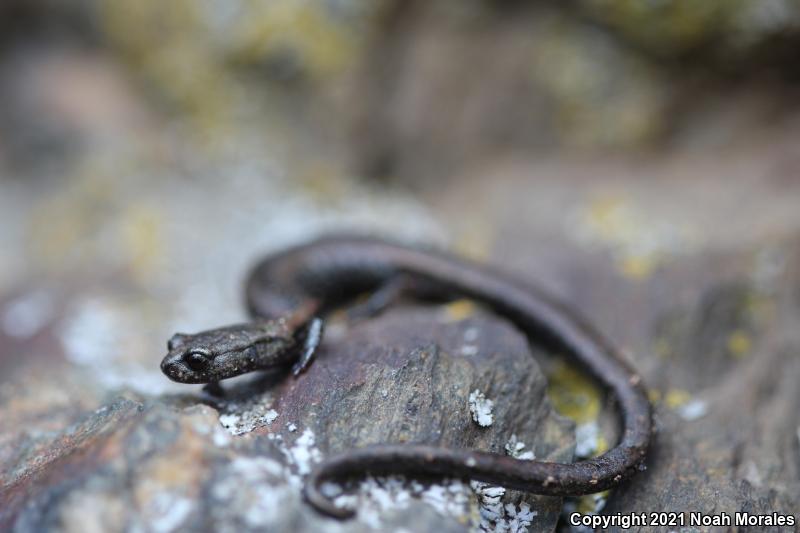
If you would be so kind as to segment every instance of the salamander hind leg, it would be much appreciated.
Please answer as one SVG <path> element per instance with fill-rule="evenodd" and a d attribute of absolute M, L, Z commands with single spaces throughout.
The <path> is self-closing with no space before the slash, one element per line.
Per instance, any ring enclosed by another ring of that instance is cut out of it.
<path fill-rule="evenodd" d="M 311 319 L 308 323 L 298 335 L 302 343 L 301 349 L 298 359 L 292 367 L 292 373 L 296 376 L 306 370 L 313 361 L 316 351 L 322 340 L 323 334 L 323 319 L 316 317 Z"/>
<path fill-rule="evenodd" d="M 421 277 L 404 273 L 400 273 L 389 278 L 363 301 L 352 306 L 347 309 L 347 318 L 354 322 L 374 317 L 382 313 L 389 307 L 404 298 L 409 297 L 419 300 L 440 302 L 453 300 L 456 295 L 444 288 L 438 283 L 429 281 Z"/>
<path fill-rule="evenodd" d="M 398 301 L 402 296 L 409 293 L 413 293 L 414 281 L 409 275 L 400 274 L 392 277 L 382 284 L 363 301 L 355 304 L 348 308 L 346 313 L 349 320 L 354 321 L 358 321 L 377 316 L 394 303 Z"/>

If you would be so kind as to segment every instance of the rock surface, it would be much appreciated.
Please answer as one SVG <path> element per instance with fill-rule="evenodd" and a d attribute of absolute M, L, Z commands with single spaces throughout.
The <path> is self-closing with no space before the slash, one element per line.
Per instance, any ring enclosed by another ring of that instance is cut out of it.
<path fill-rule="evenodd" d="M 492 259 L 536 279 L 551 280 L 550 289 L 573 303 L 620 346 L 643 375 L 655 407 L 656 433 L 645 472 L 610 495 L 602 513 L 661 512 L 796 514 L 800 504 L 800 386 L 796 383 L 800 372 L 800 240 L 796 215 L 797 185 L 769 179 L 776 160 L 787 157 L 787 150 L 778 145 L 728 157 L 710 176 L 698 177 L 697 168 L 708 168 L 706 159 L 620 164 L 596 162 L 590 168 L 597 182 L 579 180 L 542 181 L 541 164 L 500 166 L 476 179 L 488 184 L 447 196 L 454 211 L 489 195 L 484 188 L 490 186 L 499 204 L 486 206 L 486 218 L 507 240 L 497 240 Z M 720 187 L 718 180 L 742 170 L 735 188 Z M 558 166 L 560 174 L 589 175 L 590 170 L 577 163 L 569 170 Z M 526 236 L 538 244 L 528 247 L 500 244 L 519 242 Z M 645 184 L 636 180 L 642 174 L 653 178 Z M 581 246 L 565 246 L 564 239 L 580 242 Z M 529 215 L 523 219 L 517 215 L 524 209 Z M 665 179 L 691 175 L 691 179 Z M 775 527 L 766 531 L 791 531 Z"/>
<path fill-rule="evenodd" d="M 504 492 L 455 480 L 404 480 L 401 476 L 357 481 L 360 490 L 341 498 L 357 505 L 359 519 L 342 524 L 316 515 L 301 499 L 302 476 L 325 455 L 370 443 L 417 442 L 506 453 L 506 446 L 516 455 L 529 452 L 544 460 L 571 461 L 574 443 L 570 423 L 554 414 L 545 396 L 546 383 L 523 337 L 503 321 L 481 313 L 454 317 L 451 306 L 428 309 L 399 309 L 343 332 L 344 324 L 332 325 L 318 361 L 297 380 L 274 374 L 230 384 L 224 399 L 215 399 L 191 393 L 149 397 L 122 391 L 86 410 L 92 399 L 68 400 L 78 383 L 51 383 L 56 397 L 40 396 L 35 391 L 48 390 L 47 383 L 5 385 L 0 408 L 3 440 L 0 527 L 22 532 L 47 530 L 84 531 L 87 525 L 103 530 L 141 529 L 149 531 L 204 530 L 224 531 L 377 530 L 402 525 L 405 529 L 462 531 L 483 525 L 489 527 L 529 526 L 530 531 L 552 531 L 560 511 L 560 499 Z M 482 427 L 473 421 L 469 407 L 470 392 L 478 390 L 493 402 L 491 426 Z M 59 380 L 55 374 L 42 379 Z"/>
<path fill-rule="evenodd" d="M 800 165 L 796 59 L 800 10 L 789 0 L 503 2 L 213 2 L 6 0 L 0 4 L 0 386 L 0 529 L 54 530 L 341 529 L 312 515 L 299 499 L 299 470 L 319 456 L 368 441 L 428 439 L 448 445 L 481 447 L 569 459 L 568 429 L 548 414 L 540 379 L 522 339 L 501 321 L 481 314 L 450 323 L 458 308 L 395 310 L 377 320 L 329 331 L 326 361 L 295 382 L 279 376 L 234 384 L 224 403 L 201 398 L 198 388 L 170 383 L 157 371 L 164 340 L 177 330 L 192 331 L 240 321 L 242 276 L 260 255 L 327 231 L 357 230 L 451 249 L 541 283 L 583 312 L 640 369 L 655 405 L 658 433 L 645 472 L 614 493 L 564 503 L 585 512 L 734 511 L 795 512 L 800 506 L 800 399 L 797 385 L 800 311 Z M 479 507 L 511 528 L 552 529 L 556 500 L 527 500 L 486 487 L 410 484 L 392 478 L 365 481 L 357 492 L 362 517 L 345 528 L 462 531 L 476 524 Z M 543 358 L 552 405 L 576 421 L 576 454 L 598 453 L 614 440 L 602 396 L 571 367 Z M 475 389 L 494 401 L 491 427 L 476 427 L 466 402 Z M 396 180 L 402 187 L 378 188 L 370 177 Z"/>

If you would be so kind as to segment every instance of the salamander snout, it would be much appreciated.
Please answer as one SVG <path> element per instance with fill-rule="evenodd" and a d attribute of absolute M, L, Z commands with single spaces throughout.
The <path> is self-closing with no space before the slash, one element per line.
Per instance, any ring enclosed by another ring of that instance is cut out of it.
<path fill-rule="evenodd" d="M 167 344 L 169 352 L 162 361 L 160 366 L 163 373 L 172 380 L 183 383 L 206 383 L 214 380 L 211 371 L 214 365 L 214 357 L 211 351 L 203 346 L 199 346 L 191 342 L 193 336 L 182 334 L 175 334 Z"/>
<path fill-rule="evenodd" d="M 168 377 L 174 381 L 185 383 L 206 383 L 214 380 L 211 372 L 213 365 L 213 357 L 204 350 L 191 350 L 187 351 L 179 351 L 171 352 L 161 361 L 161 370 Z"/>
<path fill-rule="evenodd" d="M 161 369 L 164 374 L 172 380 L 183 383 L 203 383 L 202 375 L 202 371 L 199 372 L 189 366 L 186 352 L 181 352 L 175 353 L 171 352 L 161 361 Z"/>
<path fill-rule="evenodd" d="M 180 354 L 169 354 L 164 357 L 160 365 L 162 372 L 172 380 L 181 382 L 180 376 L 181 376 L 180 366 L 182 366 L 180 361 L 181 357 Z"/>

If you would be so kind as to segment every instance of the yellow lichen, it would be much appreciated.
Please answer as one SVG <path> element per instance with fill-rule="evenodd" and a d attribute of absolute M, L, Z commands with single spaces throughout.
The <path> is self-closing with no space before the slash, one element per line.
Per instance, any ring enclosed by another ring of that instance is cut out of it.
<path fill-rule="evenodd" d="M 555 17 L 541 28 L 532 49 L 533 63 L 532 76 L 552 100 L 555 131 L 564 144 L 582 147 L 597 146 L 642 145 L 656 137 L 664 121 L 659 120 L 663 88 L 655 80 L 655 73 L 650 65 L 627 53 L 611 39 L 596 32 L 587 32 L 583 27 Z"/>
<path fill-rule="evenodd" d="M 471 316 L 475 312 L 476 308 L 475 304 L 471 301 L 466 299 L 461 299 L 451 302 L 444 306 L 444 310 L 445 316 L 448 321 L 457 322 L 465 319 Z"/>
<path fill-rule="evenodd" d="M 452 244 L 453 249 L 461 255 L 468 257 L 476 261 L 485 262 L 489 259 L 492 245 L 496 238 L 484 217 L 478 215 L 464 220 L 465 230 L 460 233 Z"/>
<path fill-rule="evenodd" d="M 186 114 L 195 127 L 191 130 L 201 140 L 208 140 L 211 149 L 225 138 L 233 124 L 241 120 L 241 108 L 258 104 L 265 91 L 265 78 L 249 77 L 242 67 L 261 68 L 265 65 L 289 63 L 291 71 L 313 82 L 327 81 L 330 77 L 344 72 L 357 52 L 362 33 L 358 21 L 369 16 L 369 10 L 352 17 L 336 15 L 328 5 L 308 1 L 280 0 L 269 2 L 245 0 L 234 6 L 195 2 L 191 0 L 118 2 L 100 0 L 98 20 L 114 50 L 126 59 L 163 100 Z"/>
<path fill-rule="evenodd" d="M 548 395 L 555 409 L 558 413 L 571 419 L 578 423 L 585 423 L 596 419 L 600 412 L 602 401 L 602 392 L 591 379 L 563 361 L 559 361 L 554 364 L 553 372 L 548 376 Z"/>
<path fill-rule="evenodd" d="M 609 441 L 600 432 L 596 440 L 596 445 L 595 452 L 592 456 L 597 456 L 603 454 L 610 449 Z"/>
<path fill-rule="evenodd" d="M 656 404 L 660 402 L 662 397 L 661 392 L 660 390 L 656 389 L 649 389 L 647 392 L 648 398 L 651 403 Z"/>
<path fill-rule="evenodd" d="M 294 177 L 295 181 L 310 198 L 328 206 L 332 206 L 339 202 L 347 199 L 348 193 L 352 192 L 347 183 L 342 177 L 342 173 L 333 165 L 326 162 L 313 161 L 299 168 Z"/>
<path fill-rule="evenodd" d="M 657 258 L 653 255 L 627 255 L 620 258 L 618 262 L 619 267 L 622 273 L 627 277 L 634 280 L 643 280 L 648 278 L 655 269 L 658 264 Z"/>
<path fill-rule="evenodd" d="M 586 229 L 593 237 L 614 247 L 617 267 L 622 274 L 631 279 L 640 280 L 646 279 L 658 266 L 662 254 L 655 244 L 654 231 L 649 229 L 645 219 L 628 204 L 619 197 L 601 197 L 591 202 L 588 206 L 585 219 Z"/>
<path fill-rule="evenodd" d="M 752 348 L 752 340 L 746 331 L 739 329 L 737 329 L 728 336 L 727 343 L 728 353 L 734 358 L 740 359 L 749 355 Z"/>
<path fill-rule="evenodd" d="M 609 490 L 598 493 L 585 495 L 578 498 L 577 507 L 577 512 L 584 514 L 592 514 L 597 513 L 604 504 L 610 493 Z"/>
<path fill-rule="evenodd" d="M 72 261 L 79 262 L 93 242 L 92 237 L 104 227 L 105 217 L 108 211 L 109 199 L 113 197 L 115 184 L 107 167 L 100 161 L 90 160 L 77 170 L 60 193 L 48 197 L 33 209 L 30 216 L 30 244 L 33 253 L 39 256 L 40 263 L 60 269 Z"/>
<path fill-rule="evenodd" d="M 161 232 L 162 223 L 160 213 L 144 206 L 132 207 L 123 217 L 122 228 L 125 241 L 128 245 L 129 255 L 128 259 L 132 274 L 141 282 L 147 282 L 149 277 L 157 267 L 157 263 L 164 253 L 164 247 Z"/>
<path fill-rule="evenodd" d="M 688 391 L 681 389 L 669 389 L 664 396 L 664 403 L 669 409 L 674 409 L 686 404 L 691 400 L 691 395 Z"/>
<path fill-rule="evenodd" d="M 630 232 L 632 222 L 630 210 L 626 206 L 625 202 L 621 198 L 612 196 L 605 196 L 596 199 L 589 204 L 588 209 L 588 221 L 593 225 L 600 236 L 609 239 L 613 239 L 620 235 Z"/>
<path fill-rule="evenodd" d="M 583 4 L 591 11 L 592 15 L 603 20 L 623 33 L 628 38 L 664 53 L 678 52 L 690 49 L 715 36 L 718 31 L 727 24 L 744 3 L 740 0 L 711 0 L 699 2 L 677 1 L 644 2 L 637 0 L 584 0 Z"/>
<path fill-rule="evenodd" d="M 313 2 L 277 1 L 275 2 L 250 2 L 249 16 L 244 19 L 235 43 L 235 59 L 240 62 L 260 61 L 263 57 L 276 53 L 291 53 L 299 64 L 310 74 L 316 78 L 324 78 L 339 72 L 348 65 L 356 50 L 357 34 L 345 25 L 336 22 L 322 6 Z"/>
<path fill-rule="evenodd" d="M 654 343 L 653 348 L 657 356 L 661 358 L 668 358 L 673 354 L 673 350 L 670 342 L 663 338 L 657 338 Z"/>
<path fill-rule="evenodd" d="M 576 227 L 578 237 L 591 244 L 600 244 L 608 248 L 612 252 L 617 270 L 628 279 L 639 281 L 646 279 L 655 272 L 664 261 L 674 254 L 685 252 L 690 241 L 686 228 L 678 225 L 672 220 L 666 219 L 660 220 L 640 206 L 627 199 L 613 195 L 603 195 L 590 200 L 579 214 L 579 223 Z"/>

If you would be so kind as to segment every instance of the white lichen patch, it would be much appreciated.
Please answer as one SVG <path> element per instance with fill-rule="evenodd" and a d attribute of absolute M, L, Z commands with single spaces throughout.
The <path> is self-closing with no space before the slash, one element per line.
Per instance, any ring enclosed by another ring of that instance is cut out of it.
<path fill-rule="evenodd" d="M 468 402 L 470 411 L 473 421 L 482 427 L 489 427 L 493 422 L 493 408 L 494 402 L 486 398 L 484 393 L 477 389 L 470 393 Z"/>
<path fill-rule="evenodd" d="M 462 523 L 467 522 L 472 524 L 472 530 L 491 532 L 525 532 L 536 515 L 527 503 L 516 505 L 502 501 L 507 489 L 480 482 L 472 482 L 468 485 L 459 480 L 444 479 L 439 483 L 427 484 L 414 480 L 407 480 L 403 475 L 380 477 L 368 476 L 351 492 L 345 493 L 339 484 L 328 482 L 321 487 L 322 493 L 331 498 L 337 506 L 355 510 L 359 521 L 375 529 L 381 530 L 385 528 L 381 520 L 382 514 L 388 511 L 406 509 L 416 500 L 422 501 L 433 508 L 440 515 L 453 518 Z M 514 449 L 521 453 L 523 449 L 512 444 Z"/>
<path fill-rule="evenodd" d="M 79 532 L 84 533 L 107 531 L 111 531 L 119 527 L 130 505 L 122 494 L 114 494 L 102 487 L 92 487 L 84 486 L 82 490 L 69 492 L 65 497 L 65 501 L 57 508 L 59 529 L 65 532 Z"/>
<path fill-rule="evenodd" d="M 528 531 L 527 527 L 531 525 L 532 521 L 536 517 L 538 513 L 530 508 L 528 504 L 523 502 L 518 507 L 513 504 L 506 504 L 504 508 L 506 512 L 506 518 L 500 531 L 507 531 L 510 533 L 522 533 Z M 496 527 L 495 531 L 499 531 Z"/>
<path fill-rule="evenodd" d="M 241 418 L 239 414 L 223 414 L 219 416 L 220 424 L 229 431 L 236 436 L 236 428 Z"/>
<path fill-rule="evenodd" d="M 230 466 L 233 472 L 245 479 L 250 479 L 257 480 L 261 478 L 263 473 L 278 477 L 282 477 L 285 473 L 285 467 L 276 461 L 267 457 L 259 456 L 254 457 L 240 456 L 231 461 Z"/>
<path fill-rule="evenodd" d="M 332 483 L 322 487 L 325 494 L 333 497 L 336 505 L 356 510 L 358 520 L 375 529 L 385 529 L 381 521 L 381 514 L 387 511 L 405 509 L 415 500 L 420 500 L 431 506 L 439 515 L 465 520 L 470 514 L 470 504 L 472 500 L 469 487 L 459 480 L 444 480 L 440 483 L 428 485 L 413 480 L 409 482 L 403 475 L 377 477 L 369 476 L 359 483 L 357 490 L 352 494 L 342 494 L 342 488 Z"/>
<path fill-rule="evenodd" d="M 320 492 L 326 497 L 332 499 L 337 497 L 341 495 L 343 491 L 342 487 L 336 483 L 327 481 L 320 484 Z"/>
<path fill-rule="evenodd" d="M 213 419 L 216 412 L 207 406 L 203 405 L 192 409 L 197 416 L 192 416 L 192 428 L 198 434 L 206 438 L 210 436 L 214 445 L 218 447 L 225 447 L 229 445 L 231 441 L 231 434 L 219 425 L 213 424 L 209 425 L 209 418 Z M 222 415 L 226 417 L 231 415 Z M 228 419 L 226 422 L 230 422 Z"/>
<path fill-rule="evenodd" d="M 591 421 L 577 425 L 576 430 L 576 441 L 575 454 L 580 458 L 587 458 L 592 456 L 599 450 L 600 438 L 600 434 L 599 427 L 596 421 Z"/>
<path fill-rule="evenodd" d="M 479 353 L 479 347 L 473 344 L 466 344 L 461 347 L 460 351 L 461 355 L 469 357 L 473 357 Z"/>
<path fill-rule="evenodd" d="M 159 491 L 150 499 L 146 515 L 148 524 L 148 529 L 156 533 L 168 533 L 180 530 L 183 524 L 195 510 L 196 505 L 194 501 L 183 495 L 170 491 Z"/>
<path fill-rule="evenodd" d="M 470 499 L 470 488 L 465 484 L 458 480 L 453 480 L 445 483 L 432 485 L 423 491 L 421 494 L 422 499 L 437 510 L 438 514 L 454 516 L 464 516 L 467 512 Z"/>
<path fill-rule="evenodd" d="M 529 504 L 523 502 L 518 506 L 512 503 L 504 503 L 503 498 L 506 494 L 506 488 L 490 485 L 483 482 L 473 481 L 470 485 L 478 500 L 480 520 L 479 530 L 489 532 L 512 532 L 519 533 L 526 532 L 528 527 L 537 513 L 531 510 Z M 525 449 L 526 445 L 518 439 L 517 435 L 513 434 L 505 445 L 505 451 L 509 456 L 522 460 L 532 460 L 536 458 L 533 451 Z"/>
<path fill-rule="evenodd" d="M 525 450 L 526 446 L 524 443 L 519 440 L 515 433 L 511 437 L 505 445 L 505 450 L 508 455 L 517 459 L 524 460 L 535 460 L 535 453 L 531 450 Z"/>
<path fill-rule="evenodd" d="M 468 343 L 473 343 L 478 340 L 479 334 L 479 329 L 476 327 L 469 327 L 464 331 L 463 336 L 464 341 Z"/>
<path fill-rule="evenodd" d="M 230 435 L 225 431 L 217 426 L 214 430 L 212 434 L 212 441 L 216 447 L 225 447 L 229 445 L 231 441 Z"/>
<path fill-rule="evenodd" d="M 10 337 L 25 339 L 32 337 L 38 332 L 53 318 L 55 306 L 52 296 L 45 291 L 40 289 L 23 295 L 8 303 L 0 316 L 0 327 Z"/>
<path fill-rule="evenodd" d="M 294 444 L 290 447 L 285 446 L 283 440 L 279 435 L 275 437 L 281 451 L 287 458 L 290 465 L 294 466 L 297 473 L 301 476 L 307 475 L 311 470 L 314 464 L 322 461 L 322 454 L 319 449 L 315 446 L 315 435 L 311 429 L 306 428 L 301 435 L 295 440 Z"/>
<path fill-rule="evenodd" d="M 278 418 L 279 414 L 267 404 L 262 401 L 254 400 L 243 403 L 229 403 L 224 406 L 219 417 L 220 424 L 234 436 L 245 434 L 250 432 L 258 428 L 270 425 Z"/>
<path fill-rule="evenodd" d="M 705 416 L 708 411 L 708 405 L 704 400 L 694 399 L 677 408 L 677 411 L 680 417 L 687 421 L 692 421 L 697 420 Z"/>
<path fill-rule="evenodd" d="M 480 508 L 481 523 L 486 522 L 492 522 L 500 518 L 503 514 L 503 510 L 502 497 L 505 495 L 506 489 L 502 487 L 492 486 L 486 483 L 477 481 L 473 481 L 469 484 L 477 497 Z"/>
<path fill-rule="evenodd" d="M 67 360 L 91 375 L 91 381 L 107 389 L 128 388 L 149 395 L 157 395 L 169 390 L 180 390 L 186 386 L 168 381 L 151 359 L 143 364 L 133 360 L 125 354 L 142 353 L 142 341 L 136 333 L 147 328 L 142 321 L 142 314 L 133 313 L 130 307 L 109 298 L 86 296 L 71 303 L 63 320 L 58 327 L 57 333 Z"/>
<path fill-rule="evenodd" d="M 71 362 L 78 365 L 91 367 L 97 365 L 107 367 L 109 362 L 119 356 L 121 352 L 120 347 L 126 332 L 131 326 L 126 323 L 123 311 L 105 299 L 93 298 L 88 298 L 73 305 L 59 331 L 59 337 L 64 347 L 66 358 Z M 123 344 L 128 347 L 127 343 Z"/>
<path fill-rule="evenodd" d="M 463 334 L 463 339 L 464 343 L 460 349 L 461 355 L 469 357 L 477 355 L 479 352 L 479 348 L 476 343 L 479 335 L 479 330 L 475 327 L 468 327 Z"/>
<path fill-rule="evenodd" d="M 507 492 L 503 487 L 491 486 L 482 482 L 472 481 L 471 486 L 479 501 L 480 520 L 479 529 L 486 532 L 509 532 L 520 533 L 527 532 L 527 527 L 530 526 L 537 512 L 530 509 L 529 504 L 523 502 L 518 506 L 512 503 L 503 503 L 502 499 Z"/>
<path fill-rule="evenodd" d="M 244 528 L 249 529 L 260 529 L 278 526 L 287 517 L 286 508 L 292 506 L 299 508 L 300 504 L 298 492 L 286 483 L 288 469 L 273 459 L 261 456 L 255 457 L 238 457 L 231 461 L 212 488 L 210 496 L 214 505 L 209 508 L 215 516 L 215 522 L 222 531 L 240 531 Z"/>
<path fill-rule="evenodd" d="M 303 476 L 309 473 L 313 464 L 322 460 L 322 454 L 314 445 L 314 437 L 313 433 L 310 429 L 306 429 L 301 436 L 295 442 L 292 446 L 288 446 L 282 435 L 278 433 L 268 433 L 267 438 L 274 443 L 277 448 L 286 459 L 286 466 L 284 469 L 284 477 L 289 485 L 296 490 L 301 490 L 303 486 Z"/>

